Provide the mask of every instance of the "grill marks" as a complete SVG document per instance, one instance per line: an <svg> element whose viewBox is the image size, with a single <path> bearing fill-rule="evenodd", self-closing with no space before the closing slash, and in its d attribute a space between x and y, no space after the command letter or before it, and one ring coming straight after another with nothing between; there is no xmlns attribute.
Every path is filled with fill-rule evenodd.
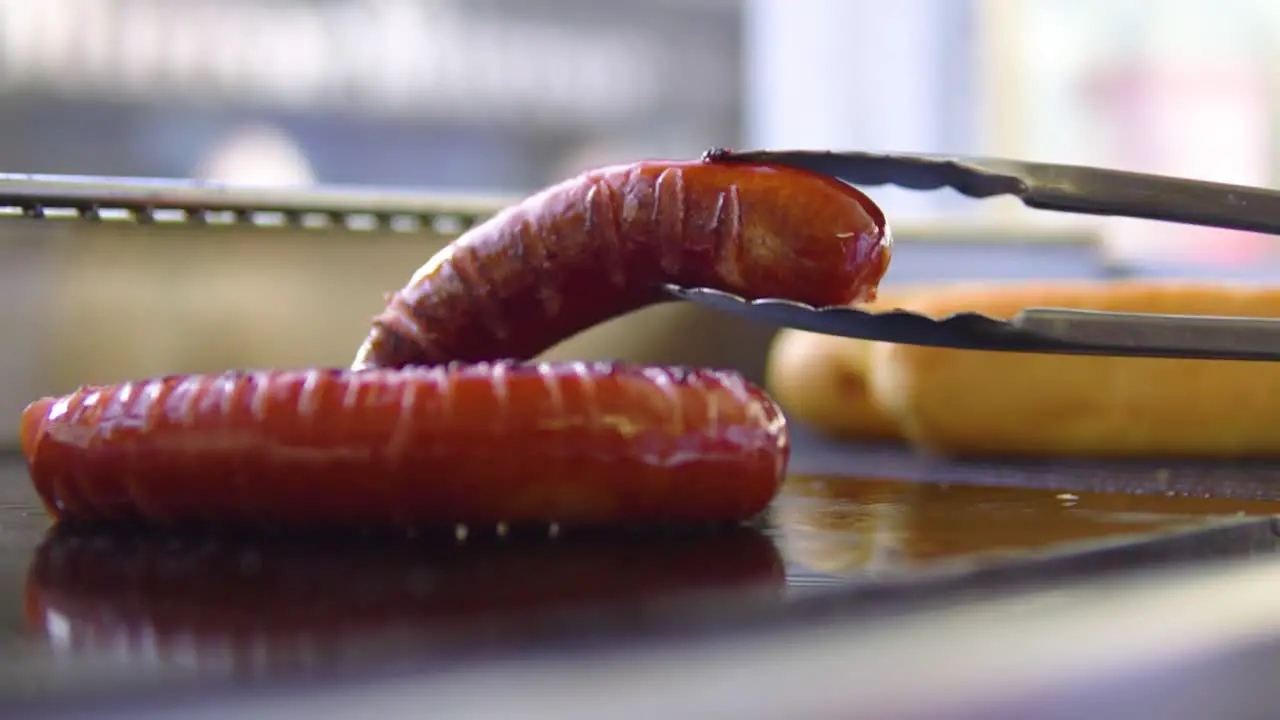
<svg viewBox="0 0 1280 720"><path fill-rule="evenodd" d="M494 338L505 341L510 335L510 330L500 303L501 294L500 287L489 274L486 259L474 244L460 244L451 259L450 267L458 282L461 300L465 304L463 317L476 317ZM529 243L515 243L514 246L523 247Z"/></svg>
<svg viewBox="0 0 1280 720"><path fill-rule="evenodd" d="M661 266L668 279L676 279L686 267L686 227L688 212L683 171L677 167L668 167L659 174L654 184L651 207L648 220L650 230L658 240Z"/></svg>
<svg viewBox="0 0 1280 720"><path fill-rule="evenodd" d="M712 263L716 273L735 285L742 286L746 284L742 269L746 250L744 233L743 210L739 185L733 184L717 194L716 204L707 232L713 239Z"/></svg>
<svg viewBox="0 0 1280 720"><path fill-rule="evenodd" d="M628 260L628 241L623 226L623 219L619 209L623 205L622 194L608 179L601 177L593 180L586 193L583 205L583 222L578 240L585 247L591 247L598 256L601 270L616 289L623 290L629 285Z"/></svg>
<svg viewBox="0 0 1280 720"><path fill-rule="evenodd" d="M521 213L512 231L515 235L515 244L520 246L521 271L529 274L532 281L536 283L538 300L543 314L547 317L555 317L563 311L565 299L560 287L560 273L551 260L551 254L549 250L550 241L539 234L532 218L526 213Z"/></svg>

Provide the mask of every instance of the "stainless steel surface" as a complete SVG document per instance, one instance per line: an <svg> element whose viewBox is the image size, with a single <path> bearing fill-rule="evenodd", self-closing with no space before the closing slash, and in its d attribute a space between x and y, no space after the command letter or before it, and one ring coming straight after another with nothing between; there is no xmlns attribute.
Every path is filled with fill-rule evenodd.
<svg viewBox="0 0 1280 720"><path fill-rule="evenodd" d="M1092 167L1021 161L1002 158L955 157L904 153L801 151L711 151L719 160L771 163L800 167L862 185L890 185L919 190L951 188L967 196L978 199L1004 195L1017 196L1027 207L1093 215L1111 215L1280 234L1280 191Z"/></svg>
<svg viewBox="0 0 1280 720"><path fill-rule="evenodd" d="M1027 308L1012 319L1011 324L1018 328L1071 345L1103 349L1112 355L1143 354L1156 356L1274 360L1280 352L1280 320L1265 318L1224 317L1105 312L1056 308Z"/></svg>

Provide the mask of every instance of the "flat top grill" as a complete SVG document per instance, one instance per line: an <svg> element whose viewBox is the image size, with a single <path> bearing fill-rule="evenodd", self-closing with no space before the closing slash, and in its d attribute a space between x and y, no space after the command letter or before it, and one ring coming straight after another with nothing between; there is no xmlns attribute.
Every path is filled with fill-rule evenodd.
<svg viewBox="0 0 1280 720"><path fill-rule="evenodd" d="M1049 586L1091 592L1098 583L1140 571L1273 554L1279 541L1271 516L1275 467L1246 467L1208 494L1203 467L1132 463L1093 466L1092 480L1064 490L1058 480L1091 477L1077 469L925 463L896 448L829 446L799 431L794 477L761 528L614 537L502 538L473 530L465 542L445 537L409 538L362 534L310 538L89 530L51 534L17 458L6 459L0 484L0 649L0 703L41 718L53 710L128 708L220 687L245 683L294 692L333 683L383 679L413 670L433 677L497 658L697 642L708 648L767 629L777 631L838 622L879 624L979 602L994 605ZM848 478L851 466L868 471Z"/></svg>

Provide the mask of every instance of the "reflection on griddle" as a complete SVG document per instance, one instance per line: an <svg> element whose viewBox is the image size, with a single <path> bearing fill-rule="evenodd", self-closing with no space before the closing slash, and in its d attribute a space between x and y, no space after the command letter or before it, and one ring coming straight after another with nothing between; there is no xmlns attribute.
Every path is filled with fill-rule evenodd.
<svg viewBox="0 0 1280 720"><path fill-rule="evenodd" d="M787 560L823 574L847 577L898 573L946 562L981 563L1008 557L1050 553L1092 542L1100 543L1246 516L1280 515L1280 502L1159 495L1080 493L1041 489L955 485L858 478L803 476L789 479L773 509Z"/></svg>
<svg viewBox="0 0 1280 720"><path fill-rule="evenodd" d="M492 537L464 542L367 536L275 537L141 531L56 529L36 551L27 580L26 614L31 627L58 652L108 654L128 662L239 676L332 668L414 655L446 653L491 642L538 636L592 623L636 623L660 610L676 611L682 602L775 602L785 587L784 567L772 541L754 529L739 527L711 531L502 539Z"/></svg>

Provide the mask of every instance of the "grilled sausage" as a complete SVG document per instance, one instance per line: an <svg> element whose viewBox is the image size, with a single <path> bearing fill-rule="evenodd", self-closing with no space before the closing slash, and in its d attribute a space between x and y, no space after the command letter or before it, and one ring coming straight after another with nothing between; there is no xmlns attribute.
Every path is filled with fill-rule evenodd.
<svg viewBox="0 0 1280 720"><path fill-rule="evenodd" d="M572 525L731 521L754 516L767 506L782 481L789 449L787 429L780 410L765 393L732 372L595 363L521 364L506 362L363 371L334 370L278 371L179 376L81 390L62 398L48 398L31 404L22 417L22 442L34 483L50 514L59 519L142 519L154 521L242 521L281 524L333 522L405 524L557 522Z"/></svg>
<svg viewBox="0 0 1280 720"><path fill-rule="evenodd" d="M662 283L719 289L749 298L778 297L821 306L871 301L891 258L892 236L881 210L860 191L835 179L795 168L718 162L714 150L699 161L644 162L596 169L541 191L465 233L422 266L379 316L353 362L354 369L532 357L562 340L603 321L664 300Z"/></svg>

